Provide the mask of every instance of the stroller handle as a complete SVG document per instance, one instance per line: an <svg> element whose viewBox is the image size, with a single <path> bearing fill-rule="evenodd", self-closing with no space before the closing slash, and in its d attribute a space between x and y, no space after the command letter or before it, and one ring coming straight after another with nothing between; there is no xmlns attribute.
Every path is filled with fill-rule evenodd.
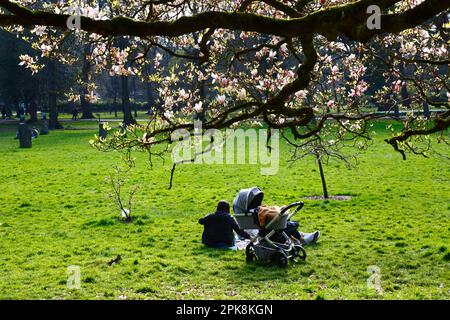
<svg viewBox="0 0 450 320"><path fill-rule="evenodd" d="M292 212L294 213L289 214L288 219L289 219L298 211L304 206L304 203L300 201L299 202L295 202L288 205L281 210L279 214L268 223L265 227L268 228L274 223L278 220L290 209L294 207L298 207ZM251 239L252 244L259 236L257 235Z"/></svg>
<svg viewBox="0 0 450 320"><path fill-rule="evenodd" d="M268 228L270 227L276 222L283 217L284 214L290 209L294 207L297 207L294 211L287 216L287 219L289 219L298 211L304 206L304 203L300 201L301 202L295 202L290 204L282 209L279 214L270 221L265 227Z"/></svg>
<svg viewBox="0 0 450 320"><path fill-rule="evenodd" d="M298 207L294 212L292 215L294 214L304 206L304 203L300 201L299 202L295 202L290 204L282 209L280 213L281 215L283 214L290 209L294 207Z"/></svg>

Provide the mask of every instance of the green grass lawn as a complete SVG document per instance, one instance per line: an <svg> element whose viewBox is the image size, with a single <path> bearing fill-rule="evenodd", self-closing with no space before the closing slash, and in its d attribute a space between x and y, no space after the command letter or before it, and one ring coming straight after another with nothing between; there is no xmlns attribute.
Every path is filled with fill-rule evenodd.
<svg viewBox="0 0 450 320"><path fill-rule="evenodd" d="M114 112L102 111L101 112L93 111L93 114L97 119L99 114L100 115L100 119L105 120L122 120L123 118L123 112L119 111L117 113L117 119ZM61 120L71 120L72 116L72 112L63 113L61 112L58 117ZM136 119L146 119L150 116L147 115L147 111L138 110ZM78 115L79 119L82 115L81 111L80 110ZM134 110L132 110L132 114L134 118L135 115Z"/></svg>
<svg viewBox="0 0 450 320"><path fill-rule="evenodd" d="M63 126L65 130L98 130L98 119L91 119L87 120L79 119L75 121L71 121L71 115L67 114L61 113L58 118L60 122ZM106 112L100 113L100 118L102 121L110 123L110 127L116 128L120 126L123 120L123 116L120 112L117 118ZM18 119L14 118L11 120L0 120L0 132L11 131L17 131ZM145 124L149 116L142 112L138 112L138 123ZM34 126L39 129L40 129L42 123L40 120L35 124L30 124L30 126ZM95 113L93 114L96 116L99 114Z"/></svg>
<svg viewBox="0 0 450 320"><path fill-rule="evenodd" d="M95 130L61 130L34 140L32 149L19 149L13 131L0 130L0 299L318 299L450 299L450 167L447 160L436 158L428 159L411 156L405 161L383 141L384 132L378 128L379 134L372 148L361 157L359 168L350 170L338 162L325 167L331 194L345 194L354 196L350 201L331 201L305 200L305 207L296 218L305 232L321 229L322 236L318 244L307 247L308 259L284 269L257 263L246 264L244 252L205 249L200 240L202 229L196 220L213 210L218 200L225 199L231 202L239 189L258 185L266 193L265 202L272 205L284 205L306 196L321 195L320 177L313 158L307 158L289 167L287 146L283 145L281 167L276 176L260 176L259 166L245 165L188 165L177 168L173 190L167 190L171 165L168 161L150 169L143 155L138 155L137 164L129 176L128 185L138 184L142 187L135 200L135 220L131 225L116 221L117 211L105 194L110 191L104 179L121 160L118 153L101 153L88 146ZM367 286L368 266L380 267L383 295ZM81 267L82 284L79 290L67 288L67 267L72 265ZM120 254L123 260L110 267L107 262ZM439 146L441 152L448 153L444 146Z"/></svg>

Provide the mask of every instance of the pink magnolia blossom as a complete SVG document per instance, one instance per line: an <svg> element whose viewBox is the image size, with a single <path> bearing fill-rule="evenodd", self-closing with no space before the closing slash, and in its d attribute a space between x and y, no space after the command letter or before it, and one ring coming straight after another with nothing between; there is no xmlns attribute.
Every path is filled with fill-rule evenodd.
<svg viewBox="0 0 450 320"><path fill-rule="evenodd" d="M172 111L168 111L164 112L164 114L165 118L169 119L169 120L174 118L174 115Z"/></svg>
<svg viewBox="0 0 450 320"><path fill-rule="evenodd" d="M35 28L31 30L31 33L34 33L35 35L40 36L44 35L47 29L47 27L43 26L36 26Z"/></svg>
<svg viewBox="0 0 450 320"><path fill-rule="evenodd" d="M189 93L188 93L183 89L182 88L179 92L179 95L180 99L185 100L189 99Z"/></svg>
<svg viewBox="0 0 450 320"><path fill-rule="evenodd" d="M211 75L212 80L212 84L215 84L217 80L218 81L220 80L220 78L217 74L213 73Z"/></svg>
<svg viewBox="0 0 450 320"><path fill-rule="evenodd" d="M161 62L163 58L162 54L158 53L155 56L154 61L154 65L157 70L160 66Z"/></svg>
<svg viewBox="0 0 450 320"><path fill-rule="evenodd" d="M411 55L413 56L417 54L417 49L416 45L412 42L408 42L404 44L403 44L399 51L399 52L407 55Z"/></svg>
<svg viewBox="0 0 450 320"><path fill-rule="evenodd" d="M86 102L87 101L93 103L98 102L100 97L92 91L85 95Z"/></svg>
<svg viewBox="0 0 450 320"><path fill-rule="evenodd" d="M229 85L229 80L226 78L220 78L220 83L221 87L225 88L226 87Z"/></svg>
<svg viewBox="0 0 450 320"><path fill-rule="evenodd" d="M352 53L352 54L349 55L347 59L348 61L352 61L356 60L356 55Z"/></svg>
<svg viewBox="0 0 450 320"><path fill-rule="evenodd" d="M164 102L164 105L167 110L173 109L171 108L174 106L175 102L171 96L167 96Z"/></svg>
<svg viewBox="0 0 450 320"><path fill-rule="evenodd" d="M269 60L272 60L276 58L277 54L277 52L272 50L269 52Z"/></svg>
<svg viewBox="0 0 450 320"><path fill-rule="evenodd" d="M34 74L36 73L43 67L39 65L34 58L28 55L20 55L19 58L22 61L18 64L21 66L25 66L25 68L30 69L33 75Z"/></svg>
<svg viewBox="0 0 450 320"><path fill-rule="evenodd" d="M350 70L350 76L351 78L356 80L362 77L365 73L367 69L367 68L361 65L362 66L356 67L351 67Z"/></svg>
<svg viewBox="0 0 450 320"><path fill-rule="evenodd" d="M100 17L99 7L98 6L96 7L88 7L84 9L84 15L85 15L90 18L95 19L96 19Z"/></svg>
<svg viewBox="0 0 450 320"><path fill-rule="evenodd" d="M293 79L295 77L295 73L291 70L287 70L287 72L285 69L284 76L286 78L288 78L288 80Z"/></svg>
<svg viewBox="0 0 450 320"><path fill-rule="evenodd" d="M247 94L246 89L244 88L242 88L239 92L237 96L238 99L240 100L244 100L246 98Z"/></svg>
<svg viewBox="0 0 450 320"><path fill-rule="evenodd" d="M257 86L256 87L261 90L266 90L271 89L272 86L270 81L269 79L259 80L259 85Z"/></svg>
<svg viewBox="0 0 450 320"><path fill-rule="evenodd" d="M307 91L305 90L301 90L295 93L296 98L301 100L302 99L306 98L307 94Z"/></svg>
<svg viewBox="0 0 450 320"><path fill-rule="evenodd" d="M400 92L402 84L402 81L401 80L397 80L393 82L393 88L392 88L394 93L397 94Z"/></svg>
<svg viewBox="0 0 450 320"><path fill-rule="evenodd" d="M368 87L367 83L365 81L361 81L352 89L349 95L352 97L358 97L362 96L365 91L367 91Z"/></svg>
<svg viewBox="0 0 450 320"><path fill-rule="evenodd" d="M217 101L219 105L223 105L225 103L226 99L225 95L220 95L217 97Z"/></svg>
<svg viewBox="0 0 450 320"><path fill-rule="evenodd" d="M447 48L443 47L445 46L439 46L441 47L434 48L434 53L435 53L437 57L442 58L447 58L448 56L448 52Z"/></svg>
<svg viewBox="0 0 450 320"><path fill-rule="evenodd" d="M281 53L284 58L285 56L285 58L289 56L289 52L287 46L287 45L285 42L280 48L280 53Z"/></svg>
<svg viewBox="0 0 450 320"><path fill-rule="evenodd" d="M339 67L336 65L334 65L331 70L333 76L335 76L339 74Z"/></svg>
<svg viewBox="0 0 450 320"><path fill-rule="evenodd" d="M202 72L200 70L198 73L198 79L199 81L203 81L207 79L206 78Z"/></svg>
<svg viewBox="0 0 450 320"><path fill-rule="evenodd" d="M332 57L329 55L327 55L324 60L323 63L326 64L331 64L332 62Z"/></svg>
<svg viewBox="0 0 450 320"><path fill-rule="evenodd" d="M327 103L327 107L331 109L334 108L335 104L334 100L329 100Z"/></svg>
<svg viewBox="0 0 450 320"><path fill-rule="evenodd" d="M194 109L197 113L199 113L203 111L203 102L199 102L195 104Z"/></svg>

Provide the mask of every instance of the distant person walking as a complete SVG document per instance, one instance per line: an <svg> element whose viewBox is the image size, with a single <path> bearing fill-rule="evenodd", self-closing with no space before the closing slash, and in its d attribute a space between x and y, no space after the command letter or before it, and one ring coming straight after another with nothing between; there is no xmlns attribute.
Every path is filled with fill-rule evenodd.
<svg viewBox="0 0 450 320"><path fill-rule="evenodd" d="M23 103L19 103L18 112L17 111L17 116L19 119L23 117L25 117L25 105Z"/></svg>
<svg viewBox="0 0 450 320"><path fill-rule="evenodd" d="M78 119L78 110L76 106L72 109L72 120L75 121Z"/></svg>

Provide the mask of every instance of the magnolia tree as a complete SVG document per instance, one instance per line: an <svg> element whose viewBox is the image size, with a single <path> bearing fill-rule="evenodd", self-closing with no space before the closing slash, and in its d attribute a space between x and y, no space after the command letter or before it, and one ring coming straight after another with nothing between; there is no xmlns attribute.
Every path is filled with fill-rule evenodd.
<svg viewBox="0 0 450 320"><path fill-rule="evenodd" d="M449 36L448 13L450 2L442 0L262 0L213 0L191 1L182 0L86 1L0 1L0 26L31 42L41 55L22 57L23 63L35 73L42 67L42 57L52 57L66 63L73 63L74 57L62 49L65 42L91 42L93 52L87 57L97 71L108 70L112 76L138 76L147 81L157 82L162 106L147 125L129 125L127 129L110 134L108 139L97 139L93 144L101 150L146 150L150 155L162 152L156 145L170 143L172 133L179 128L194 135L193 119L201 119L203 130L228 128L252 121L264 122L268 127L280 130L297 144L315 140L330 122L338 133L335 139L352 139L362 149L371 137L368 122L400 110L406 116L398 118L402 123L386 141L405 157L408 152L427 155L431 139L446 143L445 134L450 124L448 67L449 61ZM94 84L87 84L86 99L97 98ZM176 63L161 63L169 56L176 57ZM70 99L79 99L79 94L68 92ZM432 111L423 116L424 105Z"/></svg>

